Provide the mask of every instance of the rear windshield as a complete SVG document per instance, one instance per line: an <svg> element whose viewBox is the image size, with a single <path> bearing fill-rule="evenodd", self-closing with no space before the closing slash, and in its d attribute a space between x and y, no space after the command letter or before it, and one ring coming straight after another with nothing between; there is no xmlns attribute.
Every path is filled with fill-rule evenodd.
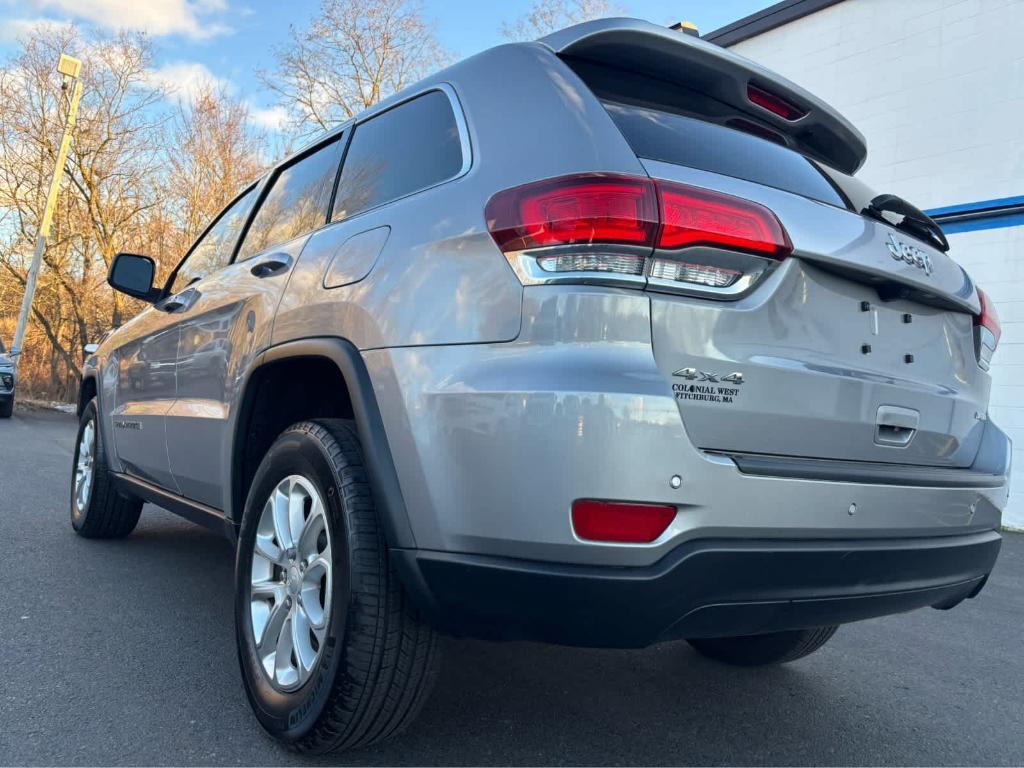
<svg viewBox="0 0 1024 768"><path fill-rule="evenodd" d="M638 157L671 163L733 177L776 188L838 207L847 207L846 202L811 160L785 147L740 131L666 111L605 100L604 106Z"/></svg>
<svg viewBox="0 0 1024 768"><path fill-rule="evenodd" d="M849 206L853 211L861 212L866 208L877 193L860 179L825 166L820 166L822 170L849 201Z"/></svg>

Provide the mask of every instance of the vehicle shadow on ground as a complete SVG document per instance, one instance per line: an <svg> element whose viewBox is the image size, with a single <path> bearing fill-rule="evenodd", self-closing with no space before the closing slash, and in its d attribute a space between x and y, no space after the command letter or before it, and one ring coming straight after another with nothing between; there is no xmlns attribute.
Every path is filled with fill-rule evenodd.
<svg viewBox="0 0 1024 768"><path fill-rule="evenodd" d="M168 518L144 522L126 542L100 542L107 568L116 573L144 566L150 573L145 585L133 584L135 609L149 611L148 624L165 641L153 651L171 654L183 644L198 642L214 657L178 673L193 676L182 687L212 692L213 701L196 703L195 717L230 720L233 726L227 740L221 729L217 760L333 764L599 764L830 763L837 742L844 742L845 761L862 751L846 740L861 742L864 763L892 761L879 740L851 733L852 722L865 705L862 693L852 699L830 667L830 657L844 655L827 647L816 656L789 667L750 670L730 668L698 657L685 643L668 643L640 651L585 650L526 643L495 644L446 637L444 661L436 688L419 719L405 735L387 743L323 759L285 751L260 731L246 704L235 661L232 602L233 548L216 535ZM922 724L901 721L896 712L886 725L889 737L901 741L903 728L919 730ZM181 622L179 610L190 605L192 621ZM245 756L231 758L233 741ZM211 739L220 728L211 726Z"/></svg>

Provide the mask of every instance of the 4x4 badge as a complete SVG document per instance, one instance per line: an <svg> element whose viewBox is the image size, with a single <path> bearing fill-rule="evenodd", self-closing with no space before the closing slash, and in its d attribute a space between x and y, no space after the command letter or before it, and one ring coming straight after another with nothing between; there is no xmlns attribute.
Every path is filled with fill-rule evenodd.
<svg viewBox="0 0 1024 768"><path fill-rule="evenodd" d="M737 385L742 385L744 381L743 373L735 372L725 375L720 375L704 371L691 367L686 367L674 371L672 375L684 378L688 380L714 383L725 382Z"/></svg>

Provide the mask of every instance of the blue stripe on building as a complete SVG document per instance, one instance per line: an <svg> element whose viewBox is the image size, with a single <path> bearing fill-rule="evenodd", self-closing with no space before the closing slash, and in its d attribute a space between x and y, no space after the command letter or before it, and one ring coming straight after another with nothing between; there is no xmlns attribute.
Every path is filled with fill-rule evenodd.
<svg viewBox="0 0 1024 768"><path fill-rule="evenodd" d="M946 206L930 209L925 212L939 223L945 233L949 234L1009 227L1024 226L1024 196L1011 197Z"/></svg>

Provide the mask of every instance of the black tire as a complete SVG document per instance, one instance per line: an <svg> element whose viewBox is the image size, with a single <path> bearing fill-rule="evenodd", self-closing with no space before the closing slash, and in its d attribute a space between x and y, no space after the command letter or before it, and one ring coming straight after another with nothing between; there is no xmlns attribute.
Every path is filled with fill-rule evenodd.
<svg viewBox="0 0 1024 768"><path fill-rule="evenodd" d="M85 538L108 539L123 538L132 532L138 522L143 504L141 500L124 495L115 488L105 457L101 433L99 429L96 402L94 398L83 411L76 439L72 468L70 505L72 526L77 533ZM93 425L94 440L91 490L84 508L80 507L76 495L76 470L78 466L83 434L89 424Z"/></svg>
<svg viewBox="0 0 1024 768"><path fill-rule="evenodd" d="M818 628L786 631L767 634L726 638L690 639L689 644L703 655L717 661L737 666L760 666L786 663L805 657L823 646L836 632L838 626L827 626Z"/></svg>
<svg viewBox="0 0 1024 768"><path fill-rule="evenodd" d="M0 404L0 418L9 418L12 416L14 407L14 399L12 398Z"/></svg>
<svg viewBox="0 0 1024 768"><path fill-rule="evenodd" d="M433 629L421 621L406 595L389 560L386 544L365 470L359 438L352 421L328 419L298 423L287 430L273 443L256 472L247 500L240 531L236 570L236 639L245 690L259 722L273 736L301 752L322 753L369 745L399 733L415 719L433 688L439 659L439 641ZM297 474L313 484L324 502L332 552L332 609L320 655L299 689L289 692L274 684L263 670L255 646L249 595L255 540L263 505L284 478Z"/></svg>

